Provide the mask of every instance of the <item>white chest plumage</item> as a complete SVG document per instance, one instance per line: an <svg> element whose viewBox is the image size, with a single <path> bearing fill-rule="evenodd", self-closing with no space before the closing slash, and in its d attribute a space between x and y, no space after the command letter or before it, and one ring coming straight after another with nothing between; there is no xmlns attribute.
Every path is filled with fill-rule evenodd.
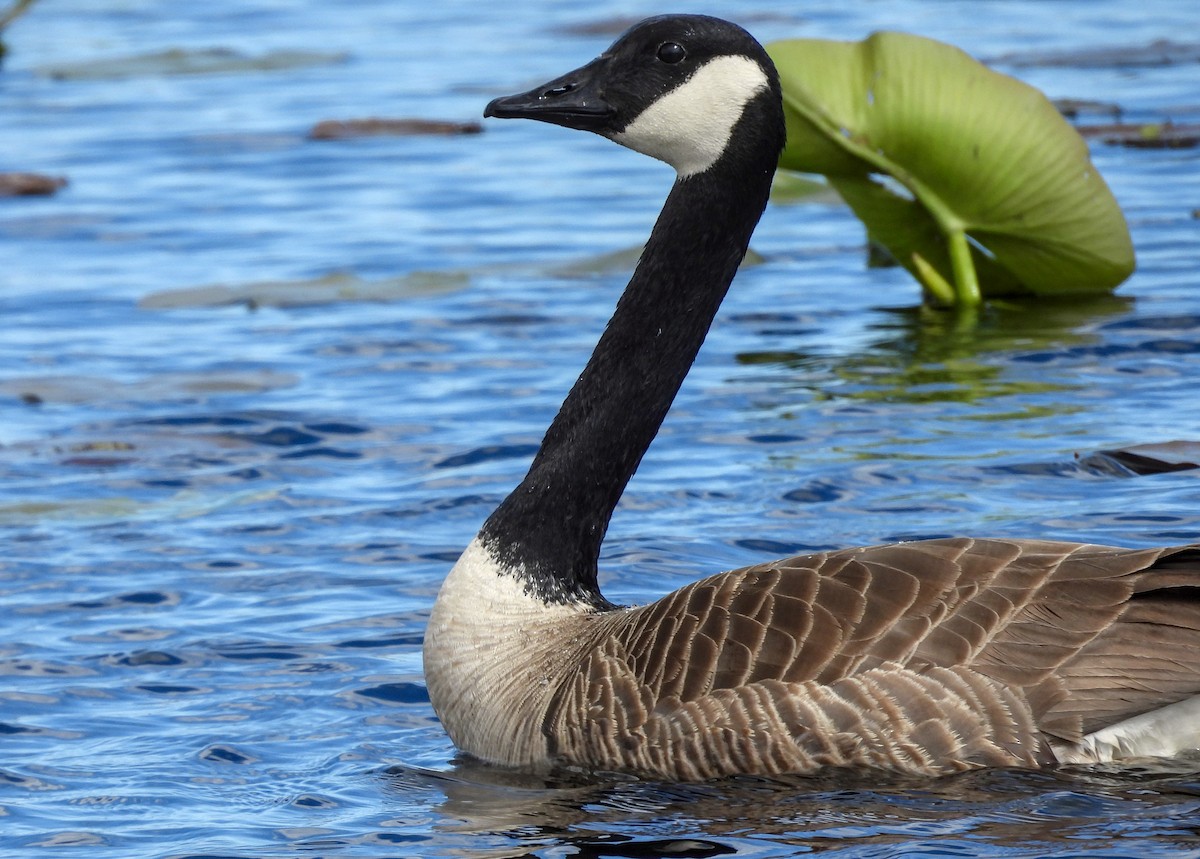
<svg viewBox="0 0 1200 859"><path fill-rule="evenodd" d="M544 714L555 691L555 682L564 676L565 668L581 658L571 649L573 623L579 623L581 636L593 611L588 605L549 605L528 593L523 582L496 560L478 538L468 546L444 582L429 621L424 645L426 678L431 697L448 733L459 747L478 756L511 765L546 759L546 745L539 716ZM503 750L504 760L497 760L497 750Z"/></svg>

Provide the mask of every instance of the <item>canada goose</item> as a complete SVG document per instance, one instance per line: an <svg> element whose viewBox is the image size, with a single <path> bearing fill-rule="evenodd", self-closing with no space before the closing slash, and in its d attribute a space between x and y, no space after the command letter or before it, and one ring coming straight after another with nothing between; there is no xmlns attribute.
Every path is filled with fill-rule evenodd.
<svg viewBox="0 0 1200 859"><path fill-rule="evenodd" d="M615 607L596 584L600 544L617 501L652 441L706 334L764 207L785 133L778 77L764 49L740 27L706 16L667 16L642 21L590 64L528 92L491 101L484 116L531 118L596 133L671 164L678 175L634 273L590 360L549 428L524 480L489 517L445 579L430 616L423 653L430 700L457 747L490 762L536 769L562 764L688 781L739 773L803 773L827 766L862 766L936 775L986 765L1036 765L1174 753L1200 744L1200 546L1136 550L1033 540L942 539L817 553L727 572L690 584L644 607Z"/></svg>

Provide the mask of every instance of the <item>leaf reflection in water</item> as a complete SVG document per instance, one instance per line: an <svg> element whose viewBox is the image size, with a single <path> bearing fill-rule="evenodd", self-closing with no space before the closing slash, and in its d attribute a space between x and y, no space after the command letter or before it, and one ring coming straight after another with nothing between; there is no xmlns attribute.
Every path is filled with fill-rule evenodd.
<svg viewBox="0 0 1200 859"><path fill-rule="evenodd" d="M798 372L795 386L812 391L820 399L910 403L951 402L973 403L999 396L1047 393L1073 389L1077 385L1060 377L1016 377L1009 363L1015 353L1095 343L1099 338L1089 327L1103 319L1127 312L1133 303L1130 299L1106 296L1100 298L1067 302L995 302L978 312L954 312L920 306L885 310L888 319L873 328L881 334L865 349L833 358L785 350L739 353L739 364L777 364Z"/></svg>

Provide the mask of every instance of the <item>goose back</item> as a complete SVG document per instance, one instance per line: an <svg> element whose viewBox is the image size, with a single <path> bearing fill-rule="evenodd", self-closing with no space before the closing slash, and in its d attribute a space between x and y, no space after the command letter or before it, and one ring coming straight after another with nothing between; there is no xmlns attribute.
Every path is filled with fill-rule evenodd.
<svg viewBox="0 0 1200 859"><path fill-rule="evenodd" d="M743 772L796 773L828 766L868 766L922 773L943 773L984 765L1040 765L1056 761L1056 748L1072 749L1090 733L1122 719L1200 694L1200 667L1192 655L1200 636L1200 551L1195 548L1130 550L1071 543L960 538L871 547L815 554L724 573L690 584L649 605L609 614L599 639L582 660L565 668L544 724L551 756L596 767L633 769L675 779L698 779Z"/></svg>

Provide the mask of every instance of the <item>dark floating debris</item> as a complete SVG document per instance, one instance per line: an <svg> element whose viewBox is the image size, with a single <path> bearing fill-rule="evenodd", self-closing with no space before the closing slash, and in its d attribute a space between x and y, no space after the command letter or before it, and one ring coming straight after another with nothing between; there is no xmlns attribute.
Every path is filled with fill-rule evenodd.
<svg viewBox="0 0 1200 859"><path fill-rule="evenodd" d="M1200 125L1175 125L1167 123L1160 125L1143 125L1128 132L1112 133L1101 138L1103 143L1136 148L1168 148L1172 149L1193 148L1200 145Z"/></svg>
<svg viewBox="0 0 1200 859"><path fill-rule="evenodd" d="M552 28L552 32L570 36L615 38L638 23L643 16L614 15L608 17L560 25ZM745 25L768 23L782 23L797 26L801 20L797 16L763 11L765 12L749 12L739 15L739 20Z"/></svg>
<svg viewBox="0 0 1200 859"><path fill-rule="evenodd" d="M361 137L386 136L459 135L480 134L483 129L479 122L460 122L409 118L401 119L372 118L341 120L325 120L317 123L309 133L309 138L315 140L336 140Z"/></svg>
<svg viewBox="0 0 1200 859"><path fill-rule="evenodd" d="M1089 48L1061 51L1034 51L1009 53L992 59L988 63L1024 67L1061 67L1100 68L1174 65L1200 62L1200 43L1180 43L1162 39L1140 46L1120 46Z"/></svg>
<svg viewBox="0 0 1200 859"><path fill-rule="evenodd" d="M1096 115L1109 117L1115 121L1120 119L1124 112L1122 107L1117 104L1084 99L1066 98L1052 99L1053 104L1064 117L1070 120L1075 120L1086 115Z"/></svg>
<svg viewBox="0 0 1200 859"><path fill-rule="evenodd" d="M13 196L43 196L52 195L69 183L65 177L48 176L34 173L20 172L0 173L0 197Z"/></svg>
<svg viewBox="0 0 1200 859"><path fill-rule="evenodd" d="M1200 469L1200 441L1175 441L1141 445L1117 449L1102 450L1083 456L1077 455L1080 465L1088 469L1103 473L1136 476Z"/></svg>
<svg viewBox="0 0 1200 859"><path fill-rule="evenodd" d="M1055 106L1064 117L1075 123L1076 131L1086 139L1098 140L1106 144L1136 148L1173 149L1180 148L1193 148L1200 145L1200 123L1176 123L1168 117L1160 121L1138 122L1122 122L1124 111L1119 104L1069 98L1054 100ZM1109 118L1109 122L1088 122L1082 118L1086 116ZM1194 111L1194 108L1178 108L1185 111Z"/></svg>
<svg viewBox="0 0 1200 859"><path fill-rule="evenodd" d="M1176 124L1169 121L1158 123L1114 123L1098 125L1077 125L1077 130L1083 137L1091 139L1097 138L1106 144L1137 148L1174 149L1200 147L1200 124Z"/></svg>
<svg viewBox="0 0 1200 859"><path fill-rule="evenodd" d="M636 16L613 16L611 17L569 24L556 28L557 32L567 35L591 37L614 37L626 31L641 19Z"/></svg>

